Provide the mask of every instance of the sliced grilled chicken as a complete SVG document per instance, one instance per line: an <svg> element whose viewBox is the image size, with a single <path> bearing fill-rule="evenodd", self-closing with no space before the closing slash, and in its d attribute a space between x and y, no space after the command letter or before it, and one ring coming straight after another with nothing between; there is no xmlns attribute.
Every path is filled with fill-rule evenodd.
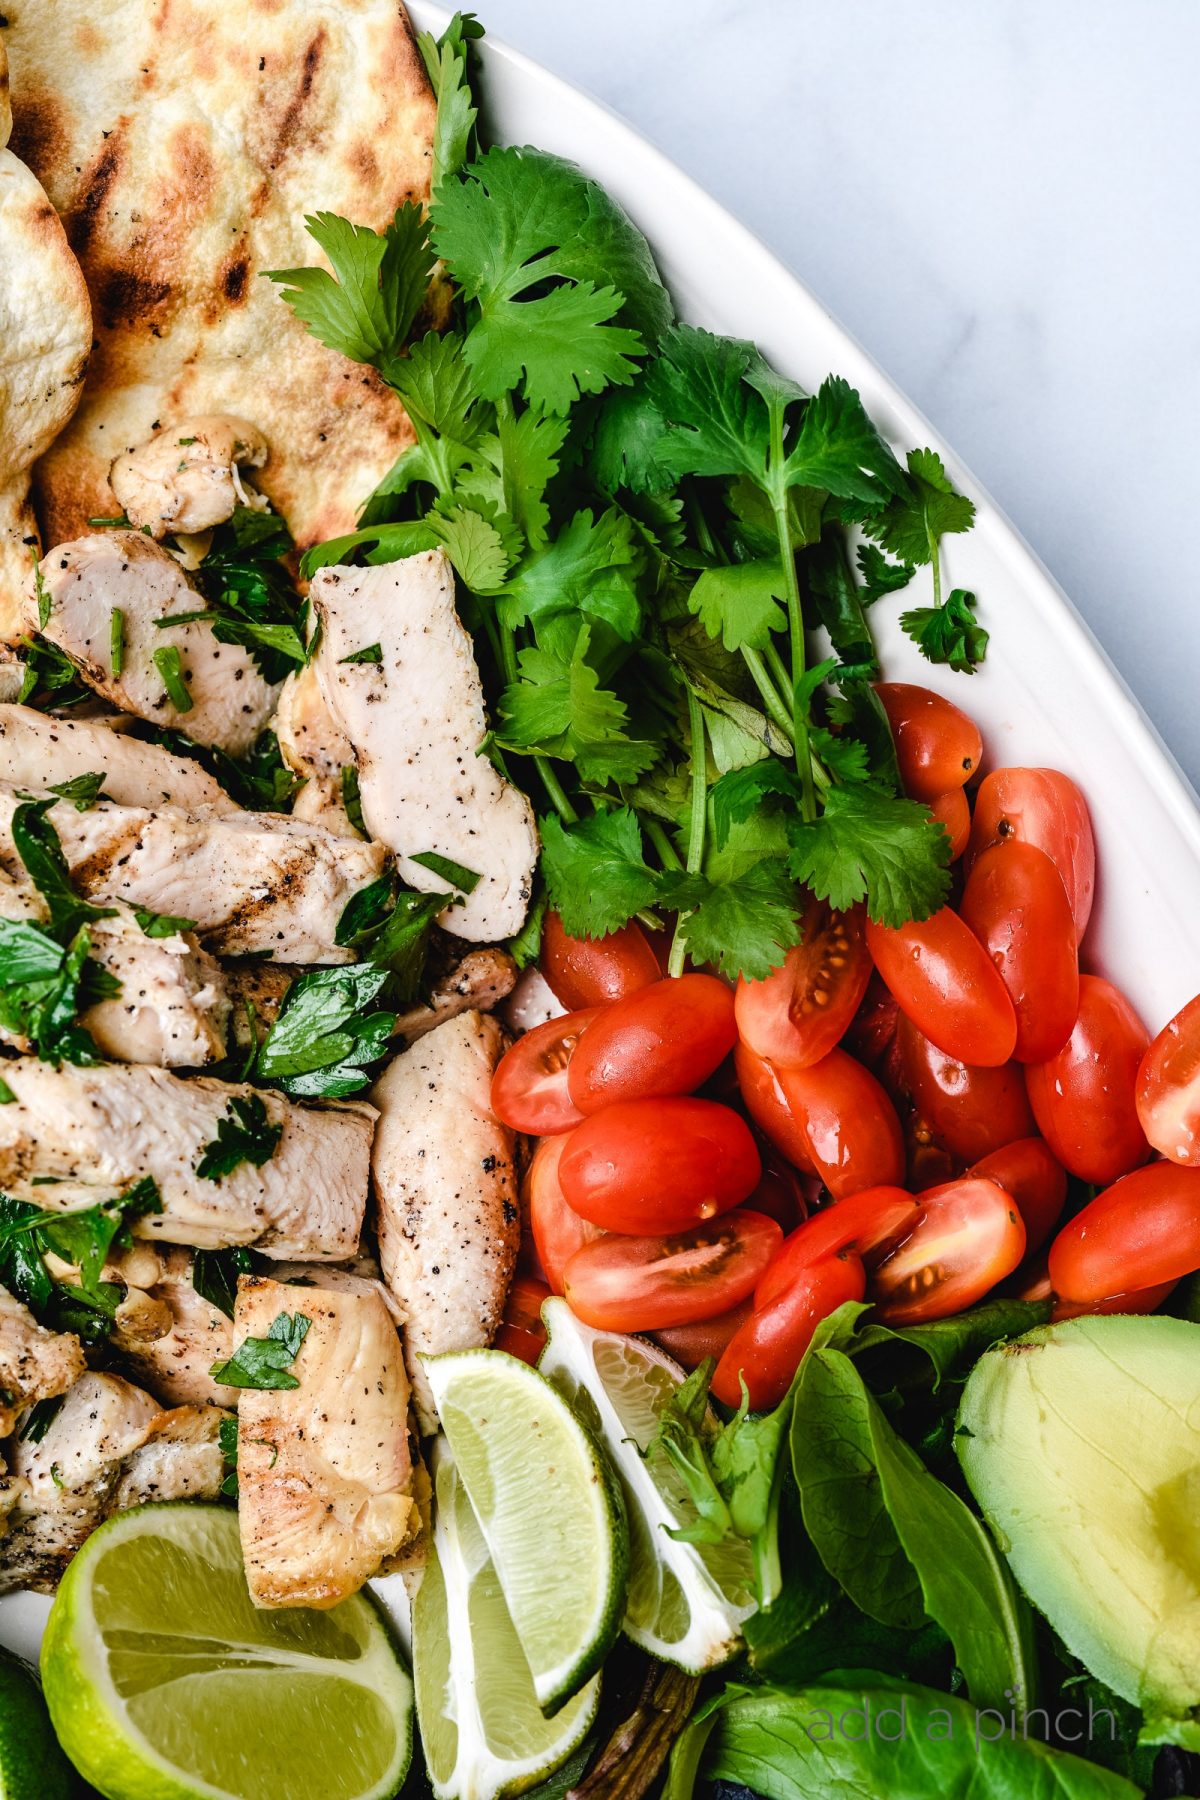
<svg viewBox="0 0 1200 1800"><path fill-rule="evenodd" d="M0 1439L11 1435L19 1412L38 1401L62 1395L84 1373L85 1363L79 1340L75 1335L49 1331L40 1326L25 1306L5 1289L0 1286Z"/></svg>
<svg viewBox="0 0 1200 1800"><path fill-rule="evenodd" d="M17 788L38 793L82 775L104 774L103 796L109 801L152 809L166 805L229 812L240 810L218 782L191 758L175 755L158 745L145 743L99 720L68 720L46 715L24 705L2 704L0 708L0 779Z"/></svg>
<svg viewBox="0 0 1200 1800"><path fill-rule="evenodd" d="M346 811L343 795L343 769L354 766L354 749L326 706L314 666L310 663L287 677L281 690L273 725L285 763L305 781L294 800L293 816L320 823L339 835L358 835Z"/></svg>
<svg viewBox="0 0 1200 1800"><path fill-rule="evenodd" d="M469 1011L438 1026L396 1059L372 1089L371 1098L380 1111L372 1156L376 1228L384 1280L407 1316L405 1348L418 1416L423 1430L436 1430L436 1412L418 1355L487 1345L499 1325L519 1246L520 1232L513 1133L492 1116L489 1102L491 1078L503 1046L502 1030L493 1018Z"/></svg>
<svg viewBox="0 0 1200 1800"><path fill-rule="evenodd" d="M517 968L512 956L498 947L486 947L470 951L434 984L426 1004L412 1008L397 1017L396 1035L412 1043L449 1019L468 1011L491 1012L512 990L517 980Z"/></svg>
<svg viewBox="0 0 1200 1800"><path fill-rule="evenodd" d="M248 1586L256 1606L329 1608L358 1589L405 1543L417 1524L408 1436L408 1387L397 1329L380 1295L292 1287L255 1277L241 1278L235 1314L235 1339L265 1338L281 1313L302 1313L311 1323L290 1372L300 1381L296 1390L244 1390L239 1399L239 1519Z"/></svg>
<svg viewBox="0 0 1200 1800"><path fill-rule="evenodd" d="M41 1440L15 1439L11 1450L12 1476L24 1485L8 1517L9 1531L0 1542L0 1593L24 1586L52 1592L70 1560L92 1530L111 1513L148 1500L216 1497L224 1474L217 1436L221 1414L212 1408L196 1415L186 1408L165 1413L149 1395L114 1375L87 1373L73 1384Z"/></svg>
<svg viewBox="0 0 1200 1800"><path fill-rule="evenodd" d="M335 837L323 828L274 814L247 812L220 814L167 807L153 810L100 803L83 813L64 800L49 811L76 886L91 899L123 902L194 921L197 936L217 955L266 955L294 963L341 963L353 954L334 945L338 921L351 895L381 874L386 855L381 845ZM16 877L23 873L11 836L11 818L20 797L16 789L0 783L0 859Z"/></svg>
<svg viewBox="0 0 1200 1800"><path fill-rule="evenodd" d="M405 1315L383 1280L379 1266L369 1254L361 1254L346 1264L282 1263L271 1272L277 1281L301 1287L309 1286L364 1296L376 1292L382 1298L397 1328L405 1324Z"/></svg>
<svg viewBox="0 0 1200 1800"><path fill-rule="evenodd" d="M116 458L108 475L111 488L133 527L159 539L170 533L197 534L229 519L238 504L265 509L266 499L243 485L240 470L262 468L268 457L267 441L252 422L234 415L213 414L189 417L159 431L153 438Z"/></svg>
<svg viewBox="0 0 1200 1800"><path fill-rule="evenodd" d="M454 861L480 877L471 894L440 917L444 930L476 942L493 942L515 934L527 914L538 847L533 811L526 797L502 778L482 750L487 731L482 689L470 639L456 615L452 567L440 550L371 568L326 567L315 574L309 593L323 634L312 662L331 715L353 747L364 819L369 835L396 853L400 875L411 886L425 892L447 888L447 881L412 859L429 851ZM354 662L345 659L378 644L380 659Z"/></svg>
<svg viewBox="0 0 1200 1800"><path fill-rule="evenodd" d="M160 1069L130 1065L54 1068L31 1057L5 1062L4 1078L17 1099L0 1107L0 1187L44 1207L62 1211L114 1195L147 1175L157 1182L164 1210L135 1222L136 1237L208 1248L250 1243L271 1257L342 1261L357 1252L367 1192L374 1109L358 1101L309 1109L272 1092L202 1077L184 1080ZM245 1160L219 1181L196 1174L196 1167L236 1098L261 1100L268 1122L283 1129L274 1153L259 1167ZM50 1185L34 1178L57 1177Z"/></svg>
<svg viewBox="0 0 1200 1800"><path fill-rule="evenodd" d="M118 1320L118 1328L109 1341L121 1364L135 1380L166 1406L237 1406L237 1391L214 1381L209 1371L214 1364L228 1359L234 1347L233 1320L203 1297L193 1284L194 1258L186 1248L150 1251L158 1261L152 1277L133 1292L144 1292L152 1302L166 1305L170 1322L165 1332L148 1340ZM146 1255L148 1247L138 1246L132 1256Z"/></svg>
<svg viewBox="0 0 1200 1800"><path fill-rule="evenodd" d="M158 621L171 616L204 612L207 603L169 552L138 531L108 530L56 546L40 564L41 590L51 605L42 633L75 661L85 682L120 708L155 724L179 728L198 744L217 745L236 757L248 751L270 718L279 689L264 679L245 646L219 643L210 624L202 621L160 628ZM176 652L191 705L182 708L173 701L155 653ZM26 600L27 627L38 629L38 598L32 580ZM120 636L120 673L114 671L114 639Z"/></svg>

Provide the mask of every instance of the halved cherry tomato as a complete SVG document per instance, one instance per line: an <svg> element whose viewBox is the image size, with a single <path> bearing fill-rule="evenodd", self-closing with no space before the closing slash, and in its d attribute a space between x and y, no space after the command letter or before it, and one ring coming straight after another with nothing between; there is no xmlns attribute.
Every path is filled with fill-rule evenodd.
<svg viewBox="0 0 1200 1800"><path fill-rule="evenodd" d="M542 1273L554 1293L563 1294L563 1272L567 1263L579 1248L604 1235L598 1227L583 1219L570 1208L563 1194L559 1174L559 1162L572 1134L566 1133L543 1139L537 1146L525 1177L524 1186L525 1209Z"/></svg>
<svg viewBox="0 0 1200 1800"><path fill-rule="evenodd" d="M762 1172L759 1182L746 1203L752 1209L774 1219L785 1233L790 1232L805 1218L808 1209L805 1194L796 1168L770 1140L756 1130L755 1135L762 1165Z"/></svg>
<svg viewBox="0 0 1200 1800"><path fill-rule="evenodd" d="M567 934L556 911L547 911L543 927L540 967L544 978L562 1005L573 1010L599 1006L621 999L660 979L662 973L653 945L635 920L603 938L573 937Z"/></svg>
<svg viewBox="0 0 1200 1800"><path fill-rule="evenodd" d="M760 1158L748 1125L731 1109L703 1099L673 1097L621 1101L588 1118L573 1133L559 1163L559 1178L566 1201L578 1214L606 1230L638 1235L682 1232L731 1209L752 1194L761 1174Z"/></svg>
<svg viewBox="0 0 1200 1800"><path fill-rule="evenodd" d="M756 1308L733 1336L718 1363L711 1385L712 1394L729 1406L737 1406L741 1399L741 1380L745 1381L751 1409L757 1411L775 1407L783 1398L819 1323L842 1304L863 1299L866 1275L861 1260L849 1252L805 1268L797 1280L764 1308Z"/></svg>
<svg viewBox="0 0 1200 1800"><path fill-rule="evenodd" d="M1136 1108L1142 1129L1151 1146L1174 1163L1190 1167L1200 1166L1200 996L1190 1001L1155 1038L1141 1061L1136 1082Z"/></svg>
<svg viewBox="0 0 1200 1800"><path fill-rule="evenodd" d="M883 1186L868 1189L820 1209L788 1236L755 1288L755 1306L761 1310L798 1279L803 1270L827 1257L852 1251L867 1263L916 1224L919 1208L918 1200L899 1187Z"/></svg>
<svg viewBox="0 0 1200 1800"><path fill-rule="evenodd" d="M1070 1301L1055 1298L1051 1314L1051 1322L1083 1316L1119 1314L1141 1315L1154 1312L1175 1289L1177 1282L1172 1281L1153 1287L1108 1297L1103 1300L1087 1302Z"/></svg>
<svg viewBox="0 0 1200 1800"><path fill-rule="evenodd" d="M1200 1171L1161 1161L1126 1175L1096 1197L1061 1229L1049 1253L1049 1275L1054 1292L1062 1299L1085 1302L1172 1282L1200 1269Z"/></svg>
<svg viewBox="0 0 1200 1800"><path fill-rule="evenodd" d="M955 862L962 856L968 845L971 826L971 813L965 790L959 786L936 796L928 802L932 814L945 828L950 841L950 861Z"/></svg>
<svg viewBox="0 0 1200 1800"><path fill-rule="evenodd" d="M509 1353L532 1365L536 1365L547 1340L547 1332L541 1320L541 1304L551 1295L548 1286L532 1277L518 1275L511 1284L502 1322L493 1341L493 1348Z"/></svg>
<svg viewBox="0 0 1200 1800"><path fill-rule="evenodd" d="M864 913L860 907L842 915L832 911L825 903L812 900L802 920L802 942L787 953L782 966L762 981L738 980L735 1017L739 1039L778 1068L808 1067L820 1060L838 1043L861 1003L873 968L863 932Z"/></svg>
<svg viewBox="0 0 1200 1800"><path fill-rule="evenodd" d="M903 1139L894 1107L875 1078L843 1050L832 1050L819 1064L805 1070L777 1070L742 1044L735 1050L735 1065L747 1111L768 1137L799 1166L809 1159L834 1198L840 1199L867 1187L899 1184L904 1170Z"/></svg>
<svg viewBox="0 0 1200 1800"><path fill-rule="evenodd" d="M843 1047L872 1071L877 1070L895 1041L900 1013L896 1002L877 972L873 971L862 1002L844 1037Z"/></svg>
<svg viewBox="0 0 1200 1800"><path fill-rule="evenodd" d="M1025 1251L1025 1228L1012 1197L993 1181L966 1177L919 1195L920 1215L911 1233L876 1267L869 1284L881 1318L889 1323L915 1324L945 1317L970 1307L1017 1267Z"/></svg>
<svg viewBox="0 0 1200 1800"><path fill-rule="evenodd" d="M1080 790L1068 776L1054 769L1005 768L993 771L982 782L975 799L969 855L972 861L992 844L1014 838L1043 850L1053 860L1063 882L1076 926L1077 940L1082 938L1091 913L1095 880L1095 849L1088 807Z"/></svg>
<svg viewBox="0 0 1200 1800"><path fill-rule="evenodd" d="M1025 1226L1027 1255L1041 1249L1061 1215L1067 1196L1067 1175L1043 1140L1036 1137L1026 1137L1010 1143L984 1157L967 1171L969 1177L987 1179L997 1182L1015 1201Z"/></svg>
<svg viewBox="0 0 1200 1800"><path fill-rule="evenodd" d="M574 1314L586 1323L602 1330L645 1332L719 1316L747 1297L783 1242L783 1233L773 1220L741 1207L681 1234L646 1237L610 1235L579 1250L565 1270L565 1296Z"/></svg>
<svg viewBox="0 0 1200 1800"><path fill-rule="evenodd" d="M1026 1068L1026 1085L1039 1130L1057 1158L1071 1174L1104 1186L1146 1161L1151 1153L1138 1119L1135 1097L1138 1070L1149 1043L1148 1033L1128 1000L1112 984L1094 975L1080 977L1080 1009L1071 1037L1055 1058Z"/></svg>
<svg viewBox="0 0 1200 1800"><path fill-rule="evenodd" d="M748 1298L716 1318L696 1321L690 1324L662 1329L652 1334L659 1345L686 1369L692 1370L709 1357L719 1360L734 1334L749 1317L752 1310L752 1300Z"/></svg>
<svg viewBox="0 0 1200 1800"><path fill-rule="evenodd" d="M963 786L977 769L982 755L982 737L976 725L960 708L932 690L912 684L883 682L875 685L894 737L901 778L909 796L927 802L953 788Z"/></svg>
<svg viewBox="0 0 1200 1800"><path fill-rule="evenodd" d="M491 1108L496 1117L514 1129L537 1137L568 1131L584 1117L571 1101L567 1083L568 1066L582 1035L601 1014L603 1008L591 1008L554 1018L521 1035L501 1059L494 1073L491 1090Z"/></svg>
<svg viewBox="0 0 1200 1800"><path fill-rule="evenodd" d="M961 1163L970 1163L1014 1140L1033 1135L1035 1128L1021 1069L1009 1064L999 1067L972 1067L946 1053L926 1038L907 1018L902 1017L898 1028L896 1068L902 1086L934 1136Z"/></svg>
<svg viewBox="0 0 1200 1800"><path fill-rule="evenodd" d="M901 1009L925 1037L952 1056L972 1066L998 1066L1010 1060L1017 1039L1016 1014L1002 978L975 935L952 908L945 906L924 921L912 921L898 928L888 928L867 920L867 940L875 965Z"/></svg>
<svg viewBox="0 0 1200 1800"><path fill-rule="evenodd" d="M612 1005L588 1029L571 1059L567 1079L570 1101L585 1115L618 1101L690 1093L712 1074L733 1048L737 1038L732 990L716 977L701 973L661 979Z"/></svg>
<svg viewBox="0 0 1200 1800"><path fill-rule="evenodd" d="M1045 1061L1063 1047L1070 1035L1078 1011L1079 983L1077 940L1074 921L1064 884L1053 861L1034 845L1013 838L985 849L975 860L960 905L961 916L980 941L997 968L1012 1000L1017 1019L1016 1060L1024 1063Z"/></svg>

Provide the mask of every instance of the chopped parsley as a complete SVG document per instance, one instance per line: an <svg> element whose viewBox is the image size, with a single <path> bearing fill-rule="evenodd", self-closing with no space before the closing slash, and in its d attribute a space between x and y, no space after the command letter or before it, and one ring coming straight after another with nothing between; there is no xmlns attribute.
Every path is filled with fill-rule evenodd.
<svg viewBox="0 0 1200 1800"><path fill-rule="evenodd" d="M179 648L172 645L160 647L154 650L152 659L162 679L167 697L176 713L185 714L192 710L194 703L183 672ZM179 620L171 620L166 623L178 624Z"/></svg>
<svg viewBox="0 0 1200 1800"><path fill-rule="evenodd" d="M70 801L80 813L85 812L94 807L107 778L106 773L86 773L50 786L47 791L59 798Z"/></svg>
<svg viewBox="0 0 1200 1800"><path fill-rule="evenodd" d="M289 1314L285 1312L278 1315L270 1327L267 1338L246 1337L227 1361L212 1364L210 1371L212 1378L222 1385L254 1390L296 1390L301 1384L291 1369L311 1325L311 1318L301 1313Z"/></svg>
<svg viewBox="0 0 1200 1800"><path fill-rule="evenodd" d="M269 1120L261 1096L232 1096L228 1102L226 1115L217 1123L215 1139L206 1145L196 1167L196 1173L203 1179L219 1181L245 1162L261 1168L274 1154L282 1137L283 1125Z"/></svg>

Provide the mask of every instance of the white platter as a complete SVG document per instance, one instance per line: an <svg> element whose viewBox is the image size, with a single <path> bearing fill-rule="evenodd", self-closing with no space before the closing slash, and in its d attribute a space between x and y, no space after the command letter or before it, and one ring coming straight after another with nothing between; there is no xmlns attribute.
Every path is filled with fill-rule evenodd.
<svg viewBox="0 0 1200 1800"><path fill-rule="evenodd" d="M1190 786L1067 597L951 449L811 292L745 228L637 132L599 103L491 36L482 46L485 125L490 139L548 149L573 160L606 187L645 233L682 316L715 332L753 339L776 366L813 391L830 371L844 376L858 389L877 424L898 449L929 444L938 451L957 486L977 503L978 521L969 536L943 542L944 585L973 589L991 639L985 668L969 679L927 664L898 628L899 605L882 600L871 616L887 674L937 687L971 712L984 732L987 763L1057 766L1079 781L1090 803L1098 848L1097 900L1084 948L1085 962L1121 983L1153 1031L1200 989L1200 808ZM49 1602L24 1593L0 1600L0 1644L34 1654ZM408 1612L398 1577L375 1585L403 1630ZM409 9L418 28L441 31L450 13L430 4L412 4Z"/></svg>

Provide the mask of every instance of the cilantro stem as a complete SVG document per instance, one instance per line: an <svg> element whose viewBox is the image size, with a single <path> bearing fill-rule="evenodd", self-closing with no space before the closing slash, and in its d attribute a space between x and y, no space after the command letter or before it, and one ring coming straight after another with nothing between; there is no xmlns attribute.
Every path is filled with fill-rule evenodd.
<svg viewBox="0 0 1200 1800"><path fill-rule="evenodd" d="M644 829L664 866L669 870L679 872L683 871L684 865L671 842L662 823L658 820L648 816L641 819Z"/></svg>
<svg viewBox="0 0 1200 1800"><path fill-rule="evenodd" d="M540 754L534 755L533 759L548 796L564 823L569 825L578 822L579 815L567 796L555 774L548 758Z"/></svg>
<svg viewBox="0 0 1200 1800"><path fill-rule="evenodd" d="M706 738L703 713L698 699L690 685L686 688L689 728L691 771L691 799L688 848L686 867L688 874L698 874L702 868L707 810ZM681 928L688 914L680 913L668 961L668 976L682 975L686 954L686 940Z"/></svg>
<svg viewBox="0 0 1200 1800"><path fill-rule="evenodd" d="M770 676L759 652L743 646L741 654L762 699L768 716L784 735L790 748L792 743L792 718Z"/></svg>
<svg viewBox="0 0 1200 1800"><path fill-rule="evenodd" d="M785 578L791 660L792 736L796 766L801 785L801 807L804 819L812 823L817 816L808 731L807 704L801 698L801 684L806 668L806 649L802 606L789 517L787 484L784 477L783 408L777 404L771 408L771 452L768 490L775 519L780 558Z"/></svg>
<svg viewBox="0 0 1200 1800"><path fill-rule="evenodd" d="M512 629L495 620L484 608L483 613L507 684L515 685L519 679L515 635ZM533 753L532 758L548 797L564 824L570 825L578 822L579 815L566 794L552 767L550 760L543 754Z"/></svg>

